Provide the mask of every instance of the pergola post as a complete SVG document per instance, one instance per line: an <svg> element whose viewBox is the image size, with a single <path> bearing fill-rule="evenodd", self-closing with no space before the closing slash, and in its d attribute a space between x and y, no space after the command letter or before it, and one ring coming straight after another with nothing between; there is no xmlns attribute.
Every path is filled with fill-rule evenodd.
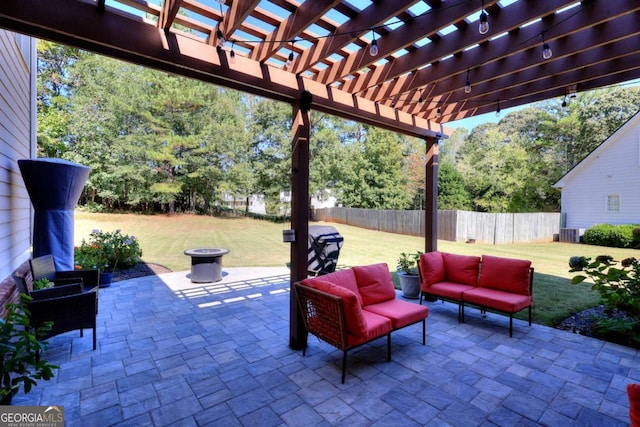
<svg viewBox="0 0 640 427"><path fill-rule="evenodd" d="M310 211L309 206L309 152L310 130L310 115L311 93L304 91L300 99L293 104L292 151L291 190L291 226L295 234L295 241L291 243L290 284L290 336L289 347L295 350L303 349L306 345L307 335L302 316L298 307L293 283L307 278L308 264L308 224Z"/></svg>
<svg viewBox="0 0 640 427"><path fill-rule="evenodd" d="M426 157L425 180L425 252L437 251L437 231L438 227L437 220L437 202L438 188L437 184L438 168L438 138L431 137L425 139L426 143Z"/></svg>

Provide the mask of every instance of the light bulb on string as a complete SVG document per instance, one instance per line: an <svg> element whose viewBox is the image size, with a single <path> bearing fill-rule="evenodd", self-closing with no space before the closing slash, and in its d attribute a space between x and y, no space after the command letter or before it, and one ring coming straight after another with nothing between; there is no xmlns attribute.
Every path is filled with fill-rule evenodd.
<svg viewBox="0 0 640 427"><path fill-rule="evenodd" d="M563 110L566 110L567 106L566 94L565 93L561 106Z"/></svg>
<svg viewBox="0 0 640 427"><path fill-rule="evenodd" d="M467 70L466 80L464 88L464 92L467 94L471 93L471 84L469 74L470 76L470 70Z"/></svg>
<svg viewBox="0 0 640 427"><path fill-rule="evenodd" d="M547 60L551 58L553 54L549 44L545 41L544 32L544 31L540 33L540 34L542 38L543 45L542 46L543 51L542 54L544 60Z"/></svg>
<svg viewBox="0 0 640 427"><path fill-rule="evenodd" d="M225 46L226 40L222 31L220 28L220 26L219 25L217 31L216 29L217 42L217 46L221 48Z"/></svg>
<svg viewBox="0 0 640 427"><path fill-rule="evenodd" d="M442 113L441 108L439 105L437 108L437 112L436 114L437 118L441 118L442 117Z"/></svg>
<svg viewBox="0 0 640 427"><path fill-rule="evenodd" d="M479 33L483 35L488 33L489 29L488 16L484 8L484 0L482 2L482 10L480 14L479 21Z"/></svg>
<svg viewBox="0 0 640 427"><path fill-rule="evenodd" d="M234 47L235 41L232 41L232 45L230 53L230 63L234 64L235 62L235 54Z"/></svg>
<svg viewBox="0 0 640 427"><path fill-rule="evenodd" d="M543 43L543 59L547 60L551 58L553 54L553 53L548 43L544 42L546 43Z"/></svg>
<svg viewBox="0 0 640 427"><path fill-rule="evenodd" d="M379 51L376 38L375 37L375 31L374 33L372 29L373 38L371 43L369 52L371 56L375 56L374 57L378 55Z"/></svg>
<svg viewBox="0 0 640 427"><path fill-rule="evenodd" d="M497 108L495 113L496 115L496 117L500 117L501 112L500 103L498 100L497 104Z"/></svg>

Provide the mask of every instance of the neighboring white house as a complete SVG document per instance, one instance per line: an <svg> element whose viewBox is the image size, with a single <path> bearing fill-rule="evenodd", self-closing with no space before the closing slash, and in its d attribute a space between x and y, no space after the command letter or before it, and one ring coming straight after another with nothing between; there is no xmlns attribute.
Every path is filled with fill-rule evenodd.
<svg viewBox="0 0 640 427"><path fill-rule="evenodd" d="M313 209L327 208L336 206L337 200L332 194L331 190L326 190L323 192L319 192L311 196L311 205ZM257 214L266 214L266 205L263 195L251 195L249 199L249 212ZM290 191L280 191L280 215L286 215L290 214L290 210L291 196ZM234 202L233 197L229 195L224 195L223 199L228 208L233 208ZM235 203L237 208L244 209L246 201L242 200L236 200Z"/></svg>
<svg viewBox="0 0 640 427"><path fill-rule="evenodd" d="M558 181L553 187L561 189L561 212L566 215L566 229L584 229L600 223L619 224L640 224L640 113L637 113L585 158Z"/></svg>

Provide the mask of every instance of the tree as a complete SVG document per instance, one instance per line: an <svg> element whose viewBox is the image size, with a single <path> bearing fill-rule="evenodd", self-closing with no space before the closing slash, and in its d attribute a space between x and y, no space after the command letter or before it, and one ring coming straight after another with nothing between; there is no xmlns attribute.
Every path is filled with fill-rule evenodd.
<svg viewBox="0 0 640 427"><path fill-rule="evenodd" d="M464 180L462 176L450 162L440 162L438 174L438 199L437 201L438 209L451 210L472 210L472 201L469 192L466 190Z"/></svg>
<svg viewBox="0 0 640 427"><path fill-rule="evenodd" d="M249 160L251 167L255 174L255 186L252 193L264 195L267 213L274 214L281 214L280 192L290 190L291 148L292 108L287 104L254 98L251 107L250 128L251 138Z"/></svg>
<svg viewBox="0 0 640 427"><path fill-rule="evenodd" d="M37 133L38 153L39 157L62 157L67 150L69 127L72 117L70 113L70 105L67 95L74 84L69 74L69 69L83 54L76 49L38 39L37 46L38 57L37 66L37 118L38 126Z"/></svg>
<svg viewBox="0 0 640 427"><path fill-rule="evenodd" d="M350 149L355 160L353 172L348 176L342 184L342 201L345 206L378 209L404 209L409 206L410 198L406 191L406 178L402 172L402 152L400 140L396 134L374 127L366 127L366 142L361 144L354 144Z"/></svg>

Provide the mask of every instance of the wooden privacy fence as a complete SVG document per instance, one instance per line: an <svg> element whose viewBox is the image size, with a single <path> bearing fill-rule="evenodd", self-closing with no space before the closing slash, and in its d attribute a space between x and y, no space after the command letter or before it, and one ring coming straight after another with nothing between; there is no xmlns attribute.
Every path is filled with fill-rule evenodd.
<svg viewBox="0 0 640 427"><path fill-rule="evenodd" d="M480 243L500 244L534 242L550 242L558 239L562 220L562 213L488 213L453 210L438 210L438 239L459 242L473 241ZM314 210L314 220L341 223L374 230L408 235L425 236L425 213L421 210L379 210L335 207Z"/></svg>

